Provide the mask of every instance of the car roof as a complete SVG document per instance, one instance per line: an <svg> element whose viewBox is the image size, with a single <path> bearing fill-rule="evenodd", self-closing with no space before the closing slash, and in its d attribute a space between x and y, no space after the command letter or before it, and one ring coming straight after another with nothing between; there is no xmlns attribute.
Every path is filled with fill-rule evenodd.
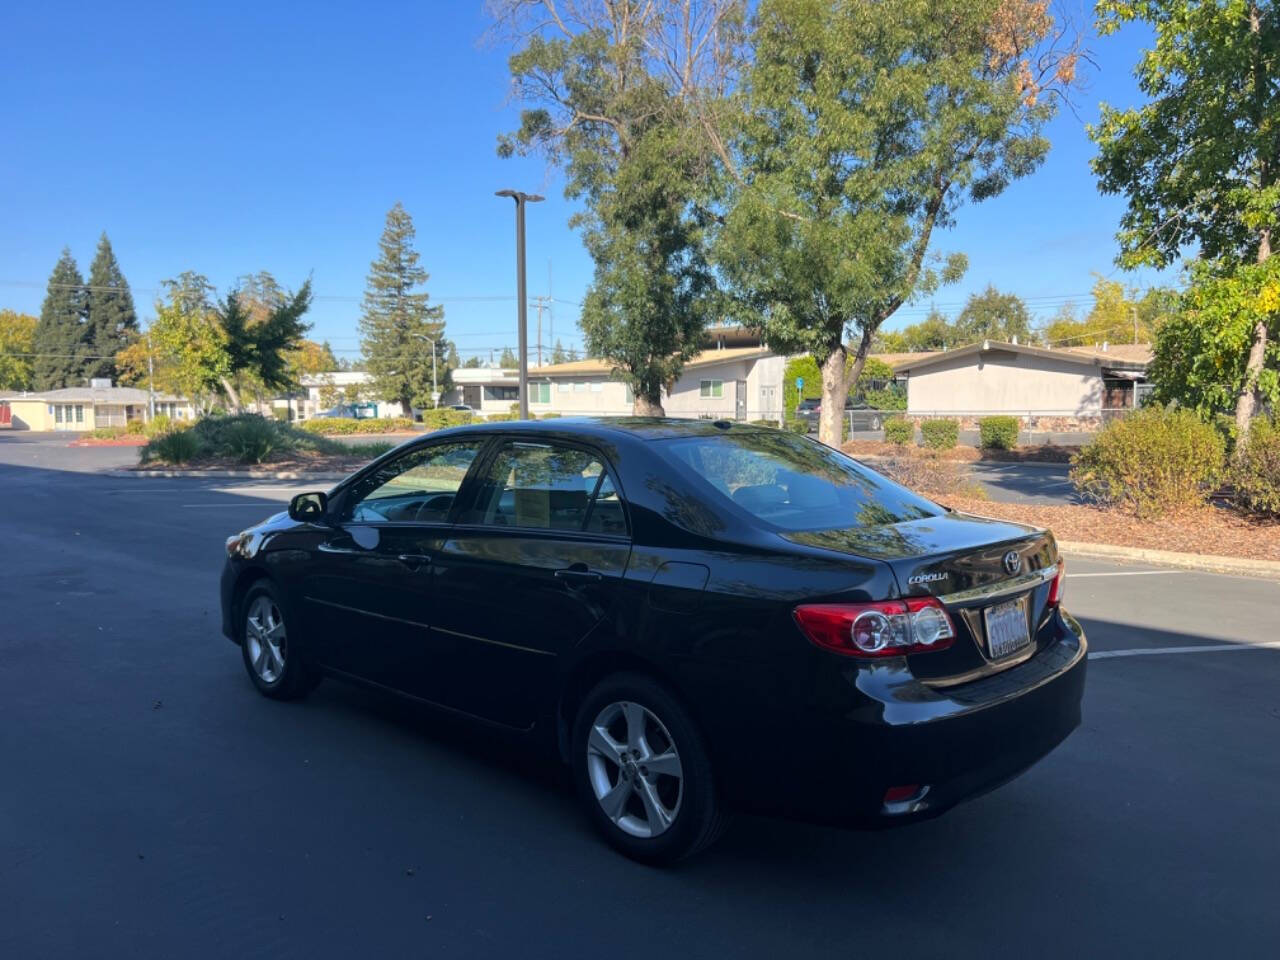
<svg viewBox="0 0 1280 960"><path fill-rule="evenodd" d="M481 422L458 428L459 431L541 433L590 437L602 439L624 436L647 440L669 439L679 437L720 435L730 430L760 432L769 429L727 419L717 420L647 417L558 417L539 421L532 420Z"/></svg>

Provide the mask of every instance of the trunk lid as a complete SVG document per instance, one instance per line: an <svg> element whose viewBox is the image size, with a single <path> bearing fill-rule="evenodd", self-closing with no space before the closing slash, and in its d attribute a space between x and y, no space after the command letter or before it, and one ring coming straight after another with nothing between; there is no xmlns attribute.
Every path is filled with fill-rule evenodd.
<svg viewBox="0 0 1280 960"><path fill-rule="evenodd" d="M1050 580L1059 558L1051 532L1015 523L950 512L941 515L882 525L790 533L785 536L793 542L885 562L894 573L900 596L934 595L943 600L957 629L956 642L948 649L909 657L913 673L922 679L941 685L958 683L1013 666L1032 656L1039 646L1038 634L1050 614L1047 604ZM1005 657L990 657L983 610L995 604L1025 597L1031 645Z"/></svg>

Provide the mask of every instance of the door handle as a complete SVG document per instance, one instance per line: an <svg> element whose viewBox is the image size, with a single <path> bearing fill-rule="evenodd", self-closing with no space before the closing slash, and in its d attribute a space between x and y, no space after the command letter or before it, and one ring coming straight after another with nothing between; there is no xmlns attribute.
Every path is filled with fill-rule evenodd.
<svg viewBox="0 0 1280 960"><path fill-rule="evenodd" d="M555 578L566 581L575 582L601 582L603 578L602 574L589 570L584 565L556 570L554 574Z"/></svg>
<svg viewBox="0 0 1280 960"><path fill-rule="evenodd" d="M396 557L400 562L413 570L417 570L431 563L431 557L426 554L400 554Z"/></svg>

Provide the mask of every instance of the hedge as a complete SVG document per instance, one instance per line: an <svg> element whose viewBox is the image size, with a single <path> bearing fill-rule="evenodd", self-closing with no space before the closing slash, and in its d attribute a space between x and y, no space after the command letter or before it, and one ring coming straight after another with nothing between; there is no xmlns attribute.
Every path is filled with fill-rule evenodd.
<svg viewBox="0 0 1280 960"><path fill-rule="evenodd" d="M914 439L915 428L913 423L905 418L895 417L885 420L883 424L885 441L900 446L909 445Z"/></svg>
<svg viewBox="0 0 1280 960"><path fill-rule="evenodd" d="M1230 474L1236 505L1243 510L1265 516L1280 517L1280 424L1266 418L1256 418L1250 425L1246 442L1237 448Z"/></svg>
<svg viewBox="0 0 1280 960"><path fill-rule="evenodd" d="M957 420L946 418L924 420L921 424L921 431L923 444L932 449L943 450L952 449L956 446L958 439L959 424Z"/></svg>
<svg viewBox="0 0 1280 960"><path fill-rule="evenodd" d="M979 422L980 441L981 447L988 449L1011 450L1017 447L1020 427L1018 417L1001 415L981 418Z"/></svg>
<svg viewBox="0 0 1280 960"><path fill-rule="evenodd" d="M378 434L410 431L414 430L414 422L407 418L374 418L362 419L340 418L313 418L303 422L300 427L310 433L324 435ZM428 411L434 413L445 411Z"/></svg>

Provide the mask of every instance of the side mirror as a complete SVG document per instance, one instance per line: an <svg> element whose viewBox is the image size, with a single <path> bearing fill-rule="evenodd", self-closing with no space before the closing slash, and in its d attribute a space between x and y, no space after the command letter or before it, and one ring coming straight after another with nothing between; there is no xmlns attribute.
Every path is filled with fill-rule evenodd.
<svg viewBox="0 0 1280 960"><path fill-rule="evenodd" d="M290 501L288 508L288 515L292 520L300 522L312 522L320 520L326 513L328 504L327 495L322 492L312 492L295 495Z"/></svg>

